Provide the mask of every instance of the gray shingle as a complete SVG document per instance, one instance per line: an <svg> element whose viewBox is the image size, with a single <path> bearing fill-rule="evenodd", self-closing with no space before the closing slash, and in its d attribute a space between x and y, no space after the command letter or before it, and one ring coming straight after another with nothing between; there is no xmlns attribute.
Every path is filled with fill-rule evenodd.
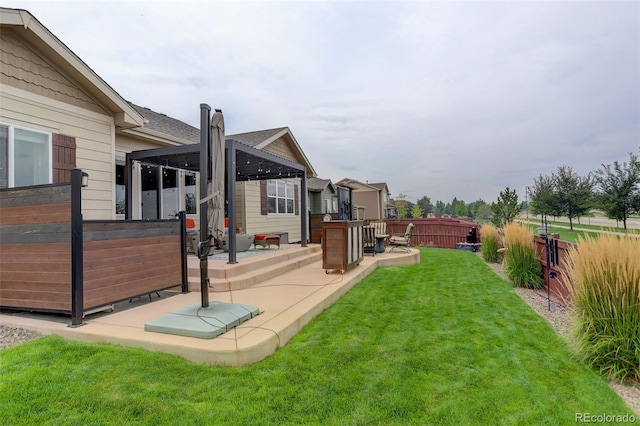
<svg viewBox="0 0 640 426"><path fill-rule="evenodd" d="M199 129L181 121L167 116L167 115L155 112L148 108L139 106L132 103L129 104L144 117L149 123L145 123L144 127L163 134L186 140L192 143L199 143L200 139L200 131Z"/></svg>
<svg viewBox="0 0 640 426"><path fill-rule="evenodd" d="M229 137L241 143L254 147L264 141L272 137L278 133L286 129L286 127L277 128L257 131L251 132L241 133L233 135L226 135Z"/></svg>

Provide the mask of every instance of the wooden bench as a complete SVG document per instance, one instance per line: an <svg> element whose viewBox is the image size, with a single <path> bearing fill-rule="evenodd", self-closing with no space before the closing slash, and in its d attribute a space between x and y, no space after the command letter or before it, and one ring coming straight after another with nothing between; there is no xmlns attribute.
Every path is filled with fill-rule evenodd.
<svg viewBox="0 0 640 426"><path fill-rule="evenodd" d="M280 236L276 234L256 234L254 237L254 248L257 248L258 245L262 246L263 248L268 247L273 244L278 246L278 250L280 247Z"/></svg>

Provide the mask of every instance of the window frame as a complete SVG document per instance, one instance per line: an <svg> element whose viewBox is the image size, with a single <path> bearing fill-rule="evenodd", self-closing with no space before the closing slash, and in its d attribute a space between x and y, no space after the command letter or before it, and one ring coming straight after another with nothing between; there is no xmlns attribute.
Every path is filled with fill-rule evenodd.
<svg viewBox="0 0 640 426"><path fill-rule="evenodd" d="M295 184L284 180L270 179L267 182L267 211L268 215L291 216L295 216L296 207ZM281 212L281 202L284 207L285 212ZM275 185L275 195L272 195L273 191ZM270 200L275 200L274 202L270 202Z"/></svg>
<svg viewBox="0 0 640 426"><path fill-rule="evenodd" d="M7 127L7 139L8 144L7 153L7 165L8 169L7 174L7 188L15 188L15 170L16 166L15 155L15 130L17 129L28 132L29 132L47 136L47 154L48 158L47 165L47 182L35 183L32 185L51 184L53 181L53 145L52 132L48 132L27 127L8 123L0 122L0 126Z"/></svg>

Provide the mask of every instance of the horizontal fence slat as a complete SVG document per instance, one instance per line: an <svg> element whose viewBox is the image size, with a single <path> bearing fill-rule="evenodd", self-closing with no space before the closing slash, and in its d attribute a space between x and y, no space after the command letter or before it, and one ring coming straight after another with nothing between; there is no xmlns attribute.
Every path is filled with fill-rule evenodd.
<svg viewBox="0 0 640 426"><path fill-rule="evenodd" d="M0 240L2 244L39 244L65 242L71 242L71 222L65 223L44 223L32 224L6 225L0 226Z"/></svg>
<svg viewBox="0 0 640 426"><path fill-rule="evenodd" d="M46 204L71 203L71 183L63 183L61 184L54 184L31 186L15 188L7 188L0 190L0 205L3 207L29 206Z"/></svg>
<svg viewBox="0 0 640 426"><path fill-rule="evenodd" d="M18 297L20 298L9 299L11 298L4 299L0 299L0 307L7 309L32 310L54 313L62 312L63 313L70 313L71 307L70 303L47 300L28 300Z"/></svg>
<svg viewBox="0 0 640 426"><path fill-rule="evenodd" d="M96 221L84 222L83 226L84 242L111 240L144 238L169 235L181 235L180 222L176 220L168 220L166 221Z"/></svg>
<svg viewBox="0 0 640 426"><path fill-rule="evenodd" d="M2 206L2 214L0 217L0 225L34 224L43 223L51 223L70 222L71 218L71 213L70 204L66 204L56 203L57 204L34 205L10 207Z"/></svg>
<svg viewBox="0 0 640 426"><path fill-rule="evenodd" d="M146 277L160 277L175 272L176 266L179 266L179 263L161 265L159 264L144 264L140 267L136 269L132 268L128 268L124 271L115 272L117 269L110 275L103 274L103 270L99 271L100 273L85 275L85 289L88 290L99 288L115 288L125 283L134 282Z"/></svg>

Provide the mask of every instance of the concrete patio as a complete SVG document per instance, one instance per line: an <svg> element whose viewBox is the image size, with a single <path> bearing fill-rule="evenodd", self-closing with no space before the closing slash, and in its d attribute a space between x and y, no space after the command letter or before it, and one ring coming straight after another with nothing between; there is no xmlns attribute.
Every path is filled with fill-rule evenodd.
<svg viewBox="0 0 640 426"><path fill-rule="evenodd" d="M211 280L209 300L213 302L240 303L259 307L260 314L226 333L213 339L203 339L144 331L145 323L167 313L201 301L199 290L199 259L191 256L188 262L190 292L185 294L163 292L162 297L142 298L135 304L120 303L127 309L117 309L113 312L102 312L86 316L82 327L69 327L69 317L25 312L4 312L0 314L0 324L34 330L46 334L56 334L68 339L89 342L104 342L175 354L194 362L215 365L242 366L260 361L285 345L309 322L372 272L376 267L406 265L420 263L420 252L414 249L407 253L386 251L375 256L366 255L360 265L342 274L338 271L325 272L322 266L322 251L318 244L304 248L293 244L281 250L268 250L239 260L238 264L230 265L224 260L209 260L209 274Z"/></svg>

